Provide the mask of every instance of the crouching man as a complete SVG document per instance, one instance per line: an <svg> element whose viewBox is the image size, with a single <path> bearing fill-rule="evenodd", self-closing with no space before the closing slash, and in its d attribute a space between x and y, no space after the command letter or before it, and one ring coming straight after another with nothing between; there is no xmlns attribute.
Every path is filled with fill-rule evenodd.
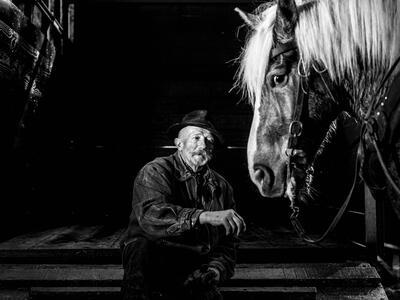
<svg viewBox="0 0 400 300"><path fill-rule="evenodd" d="M222 137L208 119L206 110L197 110L185 115L180 123L172 125L167 132L173 140L178 150L170 156L157 158L144 166L139 172L134 182L132 208L129 224L121 243L124 274L122 289L123 299L151 299L167 294L169 299L222 299L217 285L233 276L236 258L235 239L245 228L245 220L236 212L232 188L224 178L209 167L208 162L212 159L214 148L222 144Z"/></svg>

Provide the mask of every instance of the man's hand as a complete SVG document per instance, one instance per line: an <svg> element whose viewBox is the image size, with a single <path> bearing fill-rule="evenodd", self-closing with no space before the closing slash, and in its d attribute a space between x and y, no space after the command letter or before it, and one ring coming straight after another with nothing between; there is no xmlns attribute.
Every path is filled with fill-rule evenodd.
<svg viewBox="0 0 400 300"><path fill-rule="evenodd" d="M218 270L207 265L202 265L199 269L195 270L192 274L190 274L184 283L185 287L191 290L200 290L209 288L209 287L217 285L218 284L220 275Z"/></svg>
<svg viewBox="0 0 400 300"><path fill-rule="evenodd" d="M213 267L208 267L208 270L215 272L215 275L213 280L217 283L219 282L220 278L220 271L217 269Z"/></svg>
<svg viewBox="0 0 400 300"><path fill-rule="evenodd" d="M241 232L246 230L246 225L242 217L232 209L227 210L217 211L205 211L200 214L199 219L200 224L209 224L213 226L224 226L226 231L226 235L232 234L236 234L238 237Z"/></svg>

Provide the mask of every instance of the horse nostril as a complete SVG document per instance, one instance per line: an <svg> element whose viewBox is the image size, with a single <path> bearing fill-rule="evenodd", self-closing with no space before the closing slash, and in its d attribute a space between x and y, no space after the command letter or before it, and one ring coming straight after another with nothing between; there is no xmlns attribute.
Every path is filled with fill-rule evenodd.
<svg viewBox="0 0 400 300"><path fill-rule="evenodd" d="M271 169L265 166L260 164L256 164L255 166L254 164L254 177L256 181L262 188L262 186L266 186L268 185L271 189L274 183L274 177L273 173Z"/></svg>

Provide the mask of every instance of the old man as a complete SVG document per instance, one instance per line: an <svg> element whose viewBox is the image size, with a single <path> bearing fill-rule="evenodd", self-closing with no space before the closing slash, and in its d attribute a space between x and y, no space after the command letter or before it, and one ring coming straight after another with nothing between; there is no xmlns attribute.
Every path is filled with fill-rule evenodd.
<svg viewBox="0 0 400 300"><path fill-rule="evenodd" d="M139 172L134 182L132 208L129 224L121 244L124 273L122 289L123 299L150 299L163 295L175 299L222 299L218 286L233 275L236 257L235 240L238 235L245 230L245 221L236 211L232 187L222 176L210 168L208 164L213 157L215 148L223 144L222 136L208 119L206 110L196 110L185 115L180 123L173 124L167 131L178 150L170 156L157 158L145 165Z"/></svg>

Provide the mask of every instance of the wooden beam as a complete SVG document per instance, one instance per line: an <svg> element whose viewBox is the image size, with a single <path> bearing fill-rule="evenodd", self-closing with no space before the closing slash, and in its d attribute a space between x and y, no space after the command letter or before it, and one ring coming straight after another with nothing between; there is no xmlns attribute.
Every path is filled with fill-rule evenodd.
<svg viewBox="0 0 400 300"><path fill-rule="evenodd" d="M231 299L229 300L240 299L265 299L284 300L295 299L312 300L316 299L317 291L316 287L223 287L220 289L225 299ZM64 299L68 298L73 299L98 299L96 297L115 299L120 295L120 287L31 287L31 297L34 299L44 297L55 299L61 298Z"/></svg>
<svg viewBox="0 0 400 300"><path fill-rule="evenodd" d="M365 220L365 238L367 249L372 259L376 260L378 256L383 257L384 252L383 235L384 230L383 217L383 201L380 197L374 198L367 184L364 184Z"/></svg>
<svg viewBox="0 0 400 300"><path fill-rule="evenodd" d="M30 299L29 295L29 291L27 289L25 290L0 290L0 300L28 300Z"/></svg>
<svg viewBox="0 0 400 300"><path fill-rule="evenodd" d="M344 299L359 300L371 299L389 300L382 285L380 284L374 288L362 287L357 286L342 288L344 287L322 287L318 289L318 299L321 300Z"/></svg>
<svg viewBox="0 0 400 300"><path fill-rule="evenodd" d="M222 287L221 291L225 299L261 299L272 299L276 300L291 299L295 299L312 300L317 299L317 289L314 287L294 287L289 287Z"/></svg>
<svg viewBox="0 0 400 300"><path fill-rule="evenodd" d="M380 278L376 270L367 263L313 263L309 264L241 264L237 265L234 276L225 284L228 286L323 286L327 285L334 286L375 286L380 283ZM0 266L0 285L5 287L16 286L120 286L123 274L123 268L119 265L50 265L18 264L12 265L4 264Z"/></svg>
<svg viewBox="0 0 400 300"><path fill-rule="evenodd" d="M340 299L347 299L358 300L373 299L388 300L387 296L382 285L374 287L322 287L318 288L312 287L221 287L221 291L225 299L233 300L246 299L259 300L272 299L277 300L300 299L304 300L313 299L325 300ZM43 298L52 299L80 299L117 299L120 295L120 287L32 287L30 295L32 299L39 299ZM28 298L0 298L0 300L10 299L27 300ZM22 292L14 291L8 291L10 295L15 295Z"/></svg>

